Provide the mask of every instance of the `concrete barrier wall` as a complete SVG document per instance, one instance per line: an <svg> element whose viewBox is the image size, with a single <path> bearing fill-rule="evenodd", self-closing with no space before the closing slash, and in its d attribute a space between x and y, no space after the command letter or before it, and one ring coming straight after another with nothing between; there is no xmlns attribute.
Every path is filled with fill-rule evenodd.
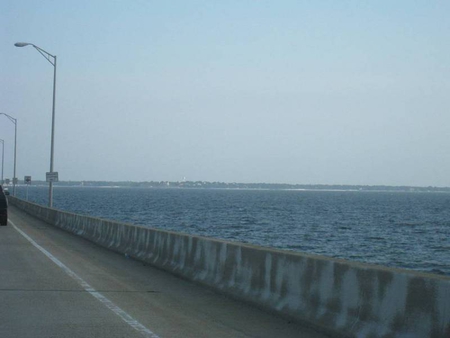
<svg viewBox="0 0 450 338"><path fill-rule="evenodd" d="M336 336L363 337L450 337L450 278L413 272L408 270L386 268L317 256L290 252L152 229L68 213L26 202L10 196L10 203L30 214L50 224L76 234L107 248L123 253L175 274L218 290L234 297L289 317Z"/></svg>

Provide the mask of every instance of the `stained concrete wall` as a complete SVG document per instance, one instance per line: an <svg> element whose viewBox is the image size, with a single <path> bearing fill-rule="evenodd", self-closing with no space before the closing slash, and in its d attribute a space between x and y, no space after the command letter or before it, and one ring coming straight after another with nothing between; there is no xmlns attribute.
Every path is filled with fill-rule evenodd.
<svg viewBox="0 0 450 338"><path fill-rule="evenodd" d="M323 257L290 252L146 228L58 211L10 197L11 204L48 223L76 234L115 251L123 253L188 279L208 286L237 298L305 323L336 336L365 337L450 337L450 278L397 269L393 269Z"/></svg>

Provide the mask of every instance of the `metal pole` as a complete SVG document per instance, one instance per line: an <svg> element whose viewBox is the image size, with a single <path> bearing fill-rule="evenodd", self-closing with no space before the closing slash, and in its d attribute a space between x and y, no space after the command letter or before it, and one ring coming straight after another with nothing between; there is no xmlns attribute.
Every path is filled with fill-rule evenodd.
<svg viewBox="0 0 450 338"><path fill-rule="evenodd" d="M56 72L57 58L58 57L54 56L54 69L53 90L53 95L52 116L52 121L51 140L51 144L50 165L50 172L53 173L54 155L54 140L55 118L55 105L56 83ZM49 207L52 208L53 204L53 183L51 180L49 183Z"/></svg>
<svg viewBox="0 0 450 338"><path fill-rule="evenodd" d="M16 148L17 142L17 119L15 119L15 136L14 153L14 162L13 187L13 196L16 196L16 178L17 180L16 173L16 154L17 146Z"/></svg>
<svg viewBox="0 0 450 338"><path fill-rule="evenodd" d="M0 140L2 143L2 167L1 182L0 184L3 184L4 178L4 140Z"/></svg>
<svg viewBox="0 0 450 338"><path fill-rule="evenodd" d="M15 193L16 191L15 186L16 186L14 178L16 178L16 156L17 134L17 119L5 113L0 113L0 115L3 115L7 117L15 126L15 134L14 153L14 164L13 183L13 194L15 197ZM3 176L3 171L2 174Z"/></svg>

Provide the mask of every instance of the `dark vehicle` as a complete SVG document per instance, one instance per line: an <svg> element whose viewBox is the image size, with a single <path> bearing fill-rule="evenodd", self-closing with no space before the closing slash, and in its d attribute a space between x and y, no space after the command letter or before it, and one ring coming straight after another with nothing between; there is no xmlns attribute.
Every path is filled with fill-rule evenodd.
<svg viewBox="0 0 450 338"><path fill-rule="evenodd" d="M8 217L8 202L2 187L0 185L0 225L4 226L7 225Z"/></svg>

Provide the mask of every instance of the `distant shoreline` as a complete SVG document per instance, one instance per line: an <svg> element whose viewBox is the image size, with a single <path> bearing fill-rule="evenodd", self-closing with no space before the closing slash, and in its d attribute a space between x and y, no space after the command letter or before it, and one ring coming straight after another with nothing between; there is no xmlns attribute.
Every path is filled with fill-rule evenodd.
<svg viewBox="0 0 450 338"><path fill-rule="evenodd" d="M174 188L181 189L216 189L239 190L281 190L304 191L325 191L348 192L348 191L359 192L446 192L450 193L450 187L434 187L430 186L426 187L409 186L359 185L341 185L311 184L288 184L266 183L231 183L217 182L195 181L183 181L175 182L165 181L135 182L125 181L121 182L107 181L62 181L54 183L54 187L93 187L116 188L161 188L170 189ZM48 183L44 181L33 181L31 186L35 187L44 186L48 186ZM4 188L12 188L12 185L5 185ZM25 187L25 184L19 184L18 187Z"/></svg>

